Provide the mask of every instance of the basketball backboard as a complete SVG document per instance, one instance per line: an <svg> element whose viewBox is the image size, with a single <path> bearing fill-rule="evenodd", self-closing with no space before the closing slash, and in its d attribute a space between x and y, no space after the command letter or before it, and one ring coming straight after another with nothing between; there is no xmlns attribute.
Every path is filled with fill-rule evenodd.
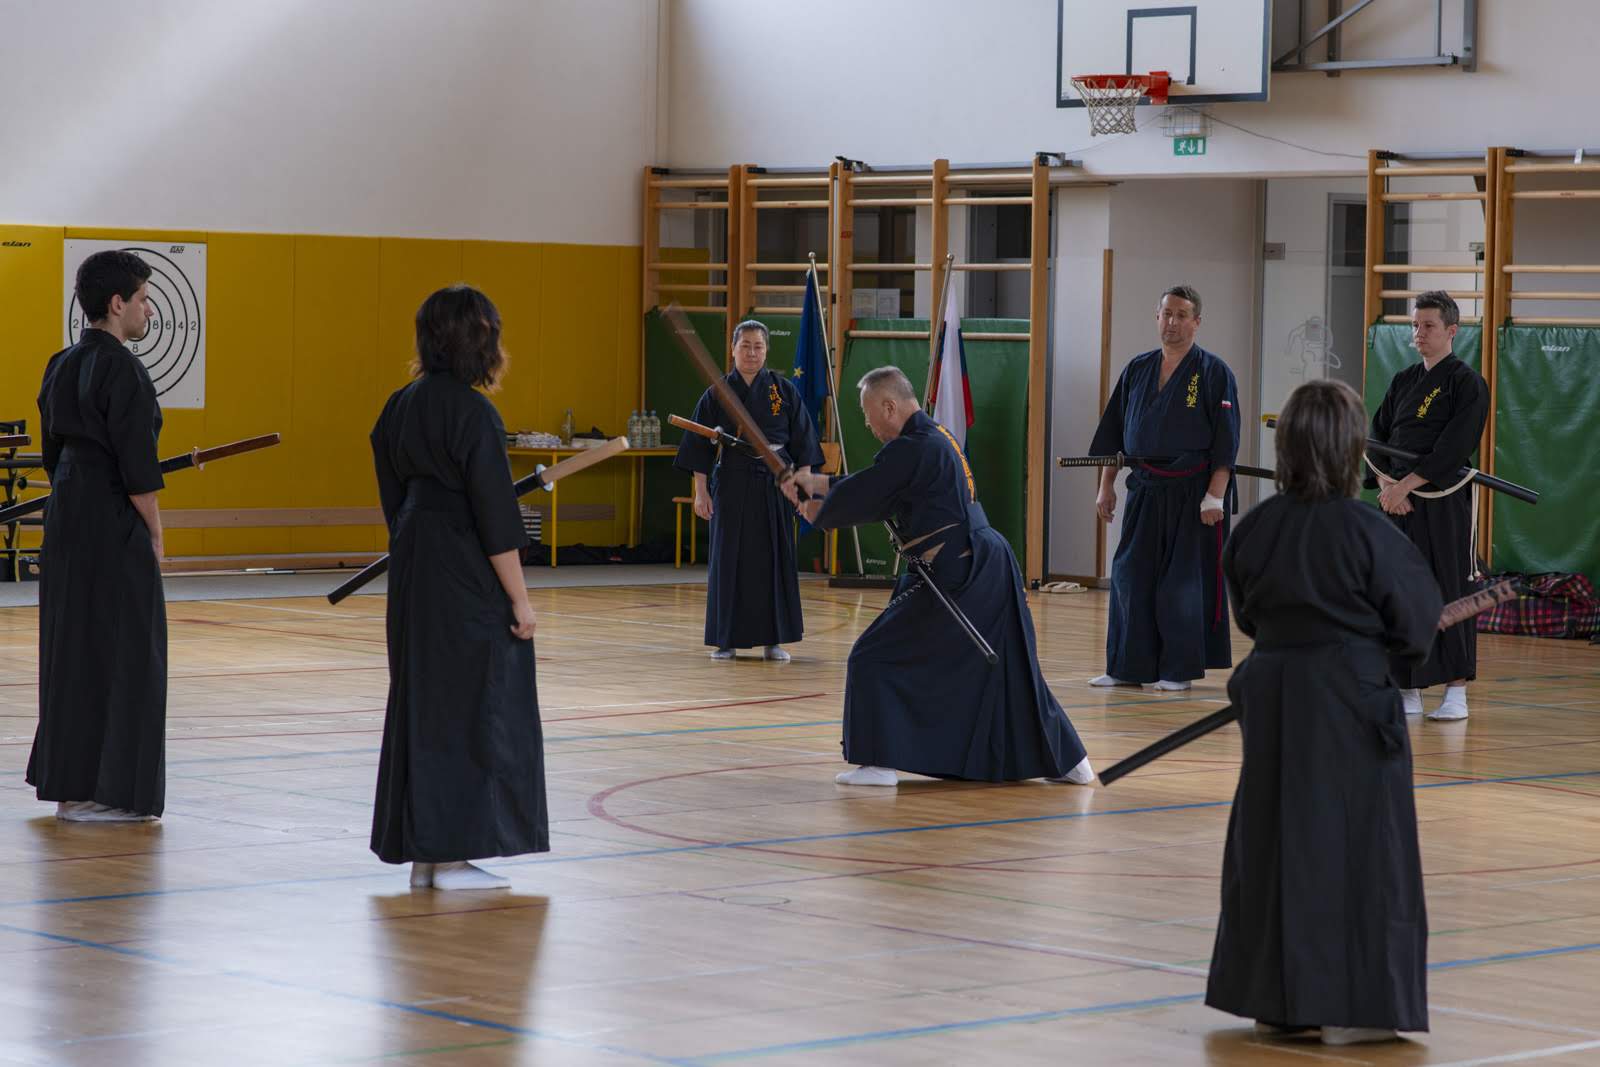
<svg viewBox="0 0 1600 1067"><path fill-rule="evenodd" d="M1079 74L1138 74L1165 70L1171 75L1171 103L1199 105L1228 101L1265 101L1269 94L1270 0L1191 0L1166 5L1150 0L1058 0L1057 107L1083 107L1070 79Z"/></svg>

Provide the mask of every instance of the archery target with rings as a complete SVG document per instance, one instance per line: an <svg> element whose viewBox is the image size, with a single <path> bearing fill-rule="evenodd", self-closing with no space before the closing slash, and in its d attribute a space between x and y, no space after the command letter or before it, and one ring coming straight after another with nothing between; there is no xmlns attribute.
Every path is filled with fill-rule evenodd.
<svg viewBox="0 0 1600 1067"><path fill-rule="evenodd" d="M204 408L205 366L206 245L202 243L171 244L130 240L68 240L64 242L65 317L65 344L76 344L87 324L76 298L75 284L77 269L88 256L104 250L131 251L152 268L146 289L153 314L146 335L126 343L148 371L163 408L194 409Z"/></svg>

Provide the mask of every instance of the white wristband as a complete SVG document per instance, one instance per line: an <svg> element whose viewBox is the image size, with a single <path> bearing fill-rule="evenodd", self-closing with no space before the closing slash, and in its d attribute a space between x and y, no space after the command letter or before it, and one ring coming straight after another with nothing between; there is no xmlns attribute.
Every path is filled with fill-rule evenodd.
<svg viewBox="0 0 1600 1067"><path fill-rule="evenodd" d="M1201 512L1212 510L1224 510L1224 504L1223 500L1207 493L1203 498L1201 504Z"/></svg>

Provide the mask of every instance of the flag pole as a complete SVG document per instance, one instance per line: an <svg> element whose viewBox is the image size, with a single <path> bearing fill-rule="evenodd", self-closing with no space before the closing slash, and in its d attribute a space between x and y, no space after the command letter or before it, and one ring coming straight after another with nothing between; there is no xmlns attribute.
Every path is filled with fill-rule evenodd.
<svg viewBox="0 0 1600 1067"><path fill-rule="evenodd" d="M842 424L837 399L836 375L829 339L825 306L821 298L821 288L817 270L816 252L809 252L809 277L817 308L828 378L828 396L832 406L834 435L839 446L841 474L848 475L849 471L842 435ZM865 575L858 528L851 526L851 532L856 555L858 574Z"/></svg>
<svg viewBox="0 0 1600 1067"><path fill-rule="evenodd" d="M936 302L935 317L932 322L930 336L934 341L931 345L929 371L925 384L925 392L922 408L930 411L937 398L931 393L936 380L935 365L942 357L944 334L944 317L950 282L954 272L952 268L955 253L947 253L945 261L940 291Z"/></svg>

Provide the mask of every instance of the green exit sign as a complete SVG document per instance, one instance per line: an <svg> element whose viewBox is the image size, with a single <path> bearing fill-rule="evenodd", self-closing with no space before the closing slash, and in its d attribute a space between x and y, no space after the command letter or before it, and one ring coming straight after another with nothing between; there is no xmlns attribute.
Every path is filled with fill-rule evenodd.
<svg viewBox="0 0 1600 1067"><path fill-rule="evenodd" d="M1206 154L1207 146L1207 138L1203 136L1186 136L1173 139L1174 156L1197 156Z"/></svg>

